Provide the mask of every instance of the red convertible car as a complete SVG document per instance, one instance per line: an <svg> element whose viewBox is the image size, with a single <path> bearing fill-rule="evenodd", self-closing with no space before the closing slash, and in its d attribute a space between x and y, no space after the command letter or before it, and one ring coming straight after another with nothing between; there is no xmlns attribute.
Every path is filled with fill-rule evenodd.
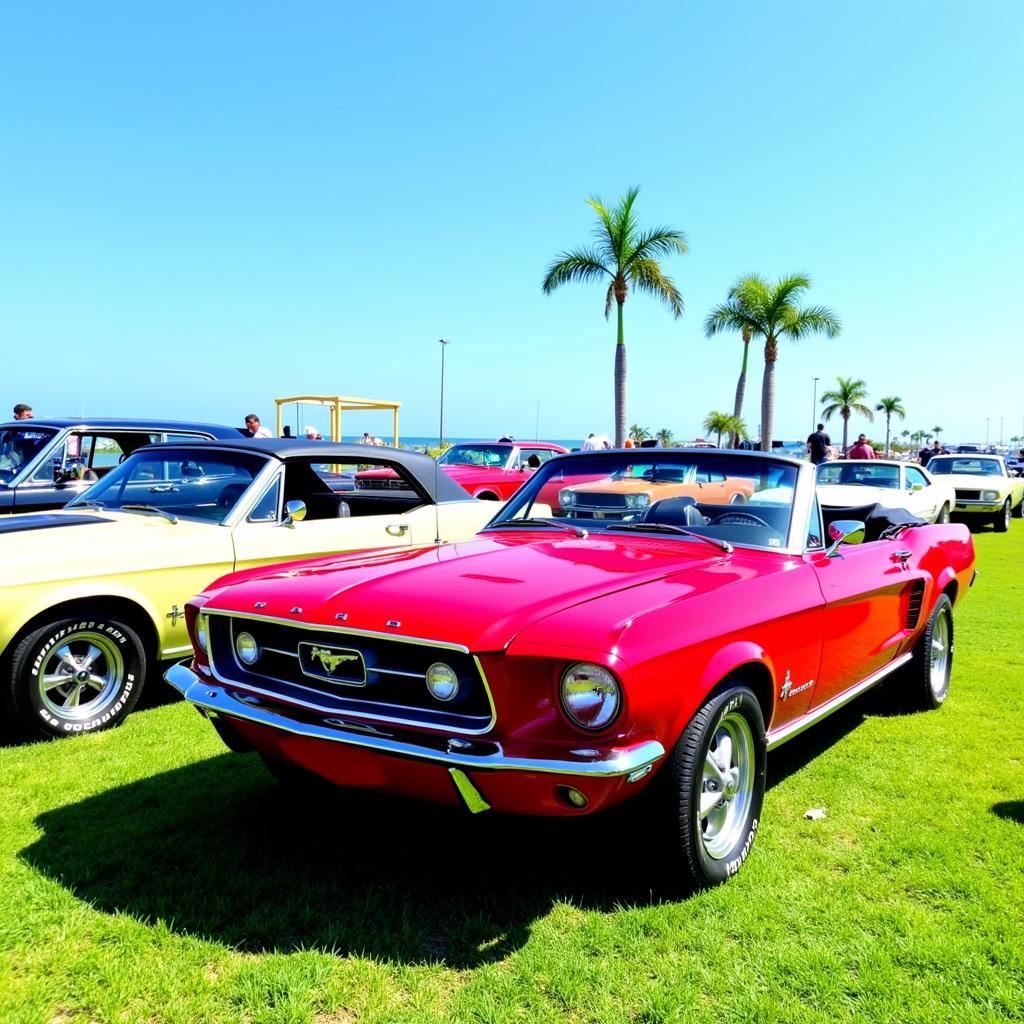
<svg viewBox="0 0 1024 1024"><path fill-rule="evenodd" d="M474 540L412 551L384 551L253 569L222 578L187 605L195 660L172 668L166 678L213 723L232 750L256 750L281 777L322 777L342 786L373 788L466 808L538 815L582 815L612 806L654 786L648 810L674 829L680 873L695 887L725 881L743 865L760 825L767 753L891 675L899 702L934 709L947 698L953 654L953 609L973 581L974 551L965 525L928 525L902 511L866 506L851 514L818 507L814 466L761 452L651 450L573 453L547 461ZM687 495L662 498L613 520L580 520L556 514L543 496L585 481L636 472L644 459L653 476L698 462L698 472L749 482L747 501L737 506L715 490L705 502Z"/></svg>

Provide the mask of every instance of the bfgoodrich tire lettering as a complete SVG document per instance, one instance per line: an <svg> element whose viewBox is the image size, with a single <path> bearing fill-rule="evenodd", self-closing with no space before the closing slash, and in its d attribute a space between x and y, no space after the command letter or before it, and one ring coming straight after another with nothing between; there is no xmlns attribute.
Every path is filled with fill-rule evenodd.
<svg viewBox="0 0 1024 1024"><path fill-rule="evenodd" d="M145 677L146 657L143 645L137 633L123 621L99 616L82 616L49 622L24 637L17 645L11 655L4 693L19 723L30 732L49 737L65 736L104 730L119 725L138 701Z"/></svg>
<svg viewBox="0 0 1024 1024"><path fill-rule="evenodd" d="M760 819L765 786L766 747L764 722L759 702L749 689L737 683L709 699L690 721L676 745L666 767L670 784L670 811L679 846L685 884L702 889L723 882L738 872L753 846Z"/></svg>

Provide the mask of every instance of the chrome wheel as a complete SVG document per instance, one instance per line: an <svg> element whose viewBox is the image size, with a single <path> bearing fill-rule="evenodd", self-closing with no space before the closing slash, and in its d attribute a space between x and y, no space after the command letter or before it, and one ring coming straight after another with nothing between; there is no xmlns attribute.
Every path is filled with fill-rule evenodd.
<svg viewBox="0 0 1024 1024"><path fill-rule="evenodd" d="M84 631L78 633L45 655L36 676L40 705L52 714L66 720L88 719L103 711L120 693L125 674L124 660L115 642L103 634Z"/></svg>
<svg viewBox="0 0 1024 1024"><path fill-rule="evenodd" d="M951 645L951 634L950 617L948 611L943 609L935 620L931 635L931 659L929 681L933 693L939 701L943 698L947 688L950 665Z"/></svg>
<svg viewBox="0 0 1024 1024"><path fill-rule="evenodd" d="M701 839L707 855L716 860L722 860L734 850L748 824L748 814L754 791L755 766L753 736L746 718L737 712L729 712L718 724L704 760L699 809Z"/></svg>

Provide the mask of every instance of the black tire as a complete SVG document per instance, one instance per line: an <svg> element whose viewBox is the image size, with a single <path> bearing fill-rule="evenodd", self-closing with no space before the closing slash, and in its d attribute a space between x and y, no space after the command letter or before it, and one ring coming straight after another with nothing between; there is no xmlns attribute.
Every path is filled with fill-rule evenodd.
<svg viewBox="0 0 1024 1024"><path fill-rule="evenodd" d="M954 636L952 603L947 594L941 594L914 650L912 659L901 671L897 679L897 692L901 706L914 711L933 710L941 706L948 696L953 659L953 642Z"/></svg>
<svg viewBox="0 0 1024 1024"><path fill-rule="evenodd" d="M1013 518L1024 518L1024 500L1021 500L1012 510L1011 514Z"/></svg>
<svg viewBox="0 0 1024 1024"><path fill-rule="evenodd" d="M120 724L136 704L142 692L148 661L143 643L132 627L121 621L95 614L52 620L24 636L12 650L3 682L3 696L17 723L31 734L52 738L105 730Z"/></svg>
<svg viewBox="0 0 1024 1024"><path fill-rule="evenodd" d="M765 788L766 756L765 729L760 705L752 691L738 683L711 697L694 716L681 735L666 765L670 813L686 887L701 889L720 884L737 873L750 852L758 829ZM723 738L729 738L731 755L727 767L714 757L714 749L723 750ZM717 792L723 794L718 803L702 817L702 805ZM712 759L719 778L712 770Z"/></svg>
<svg viewBox="0 0 1024 1024"><path fill-rule="evenodd" d="M948 504L944 504L940 510L935 521L936 524L948 524L950 521L950 507Z"/></svg>
<svg viewBox="0 0 1024 1024"><path fill-rule="evenodd" d="M1000 512L994 517L993 524L995 532L1007 532L1009 529L1011 514L1010 501L1009 497L1004 504Z"/></svg>

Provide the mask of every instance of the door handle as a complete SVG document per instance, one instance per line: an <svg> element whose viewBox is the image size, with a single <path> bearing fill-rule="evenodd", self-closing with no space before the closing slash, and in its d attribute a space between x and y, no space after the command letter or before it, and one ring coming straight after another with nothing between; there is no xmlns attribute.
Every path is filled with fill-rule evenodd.
<svg viewBox="0 0 1024 1024"><path fill-rule="evenodd" d="M899 562L903 568L907 567L909 561L912 556L912 552L910 550L903 549L893 552L890 558L892 562Z"/></svg>
<svg viewBox="0 0 1024 1024"><path fill-rule="evenodd" d="M388 534L395 537L400 537L406 534L409 528L407 524L388 524L385 529Z"/></svg>

